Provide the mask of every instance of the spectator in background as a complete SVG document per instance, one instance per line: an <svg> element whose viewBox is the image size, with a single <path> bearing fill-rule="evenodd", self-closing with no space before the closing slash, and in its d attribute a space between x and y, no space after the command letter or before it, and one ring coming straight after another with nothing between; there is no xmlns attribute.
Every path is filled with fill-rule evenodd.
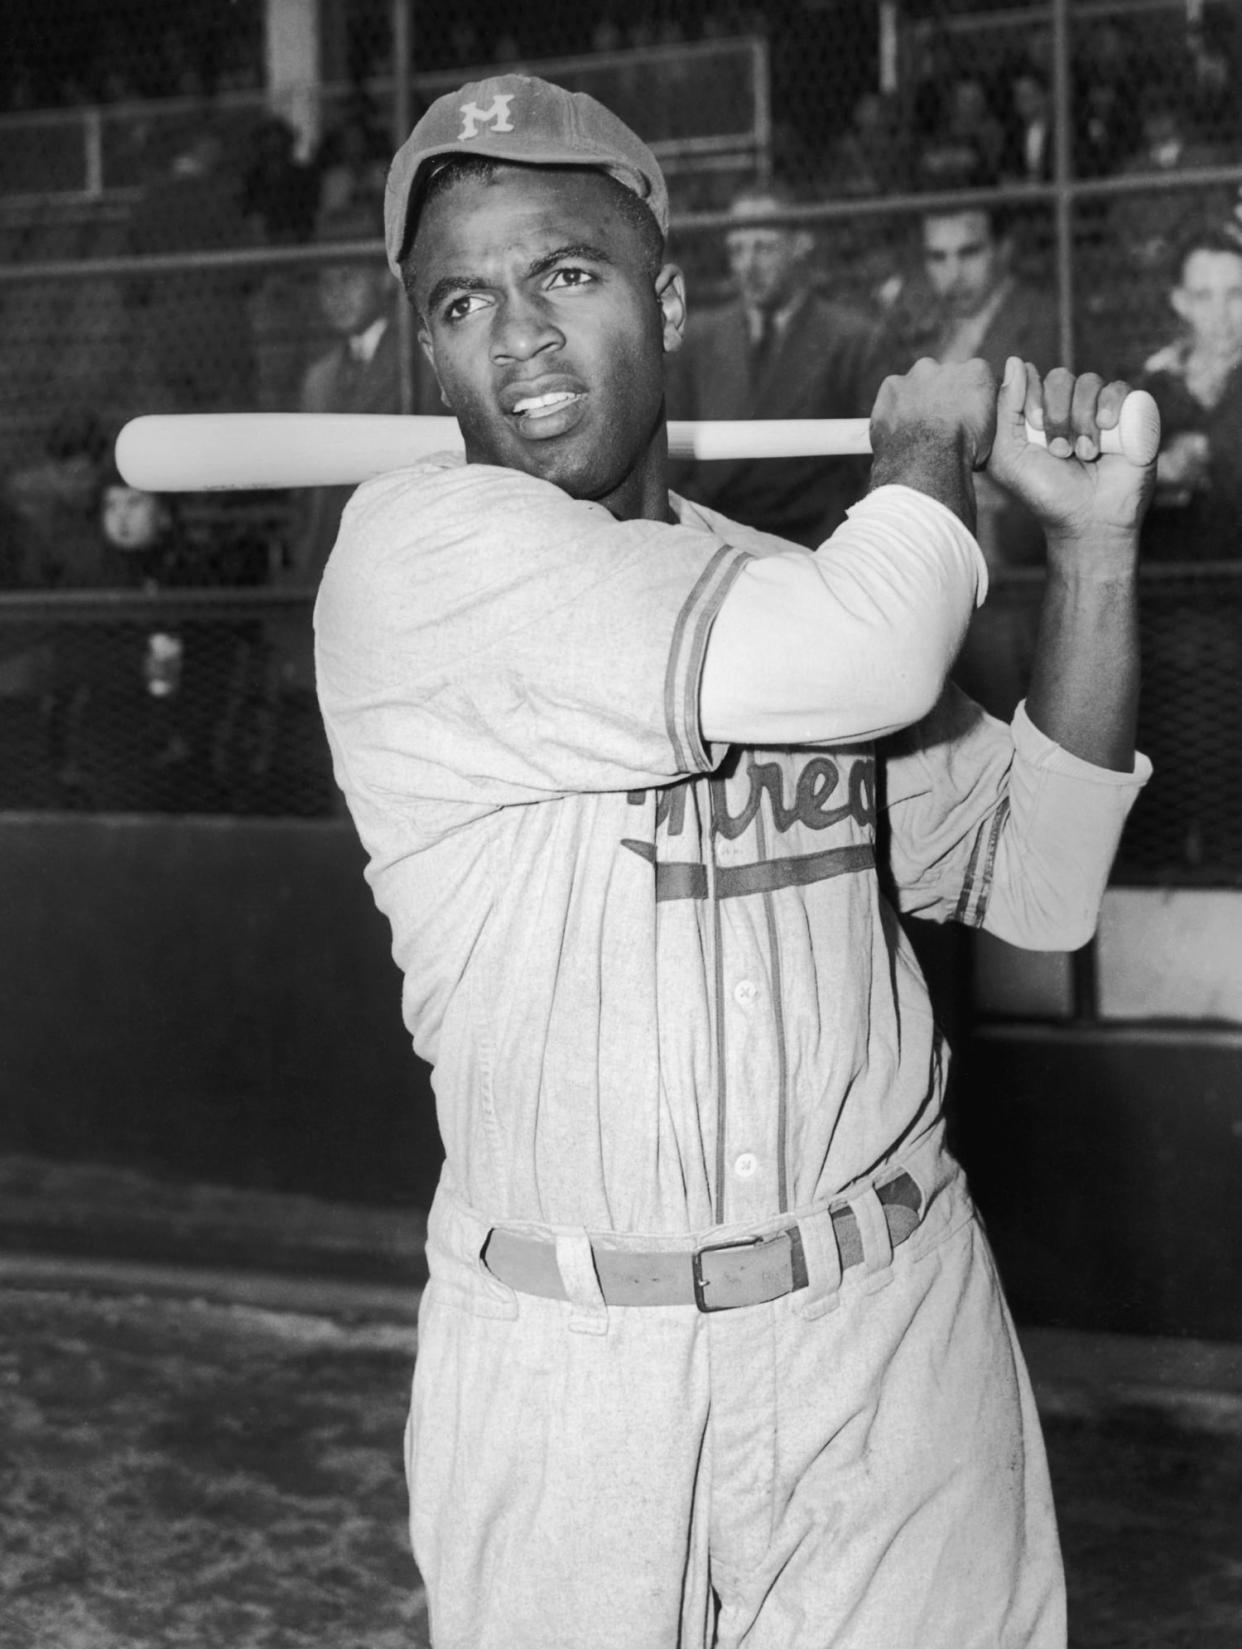
<svg viewBox="0 0 1242 1649"><path fill-rule="evenodd" d="M1187 7L1186 54L1186 102L1198 137L1211 144L1236 145L1240 135L1238 91L1239 26L1231 8Z"/></svg>
<svg viewBox="0 0 1242 1649"><path fill-rule="evenodd" d="M936 207L923 213L919 222L922 281L914 281L885 324L884 351L889 370L905 371L921 354L943 361L964 361L977 356L986 360L1000 378L1007 357L1015 353L1035 365L1041 375L1057 364L1060 352L1057 308L1051 296L1018 276L1015 269L1016 245L1012 216L1004 207Z"/></svg>
<svg viewBox="0 0 1242 1649"><path fill-rule="evenodd" d="M1121 168L1133 152L1137 141L1134 97L1109 80L1089 80L1076 93L1075 109L1076 129L1074 147L1074 164L1077 177L1090 178L1110 175Z"/></svg>
<svg viewBox="0 0 1242 1649"><path fill-rule="evenodd" d="M1139 112L1147 90L1145 73L1132 52L1126 35L1114 21L1103 19L1076 28L1073 73L1074 154L1076 174L1082 178L1108 175L1119 169L1132 155L1140 142Z"/></svg>
<svg viewBox="0 0 1242 1649"><path fill-rule="evenodd" d="M309 239L314 230L317 199L317 181L311 168L296 159L296 134L289 122L277 115L268 115L257 124L251 135L251 148L241 178L241 205L255 238L268 245L298 244Z"/></svg>
<svg viewBox="0 0 1242 1649"><path fill-rule="evenodd" d="M1163 422L1156 491L1143 531L1143 556L1158 561L1238 560L1242 555L1242 224L1209 218L1188 229L1177 250L1168 302L1177 320L1176 335L1148 359L1133 381L1155 396ZM1158 765L1160 802L1176 829L1186 868L1237 863L1238 821L1242 816L1242 745L1236 711L1242 692L1242 638L1237 583L1198 578L1161 584L1160 601L1144 624L1145 669L1152 684L1141 705L1144 743ZM1227 719L1211 737L1217 756L1206 784L1198 730L1211 703L1227 707Z"/></svg>
<svg viewBox="0 0 1242 1649"><path fill-rule="evenodd" d="M929 187L951 187L954 180L969 176L978 185L994 184L999 178L1005 150L1005 132L991 105L987 85L981 75L960 71L950 82L943 113L938 124L926 134L921 145L919 170L922 182Z"/></svg>
<svg viewBox="0 0 1242 1649"><path fill-rule="evenodd" d="M1169 280L1176 249L1191 226L1205 216L1224 222L1232 204L1232 188L1224 186L1123 192L1112 203L1107 218L1108 236L1102 252L1112 270L1120 272L1122 286L1112 285L1106 299L1087 306L1106 341L1104 350L1109 360L1142 359L1166 341ZM1172 174L1223 163L1231 158L1225 149L1194 138L1188 114L1175 88L1154 86L1142 98L1140 148L1121 169L1121 175Z"/></svg>
<svg viewBox="0 0 1242 1649"><path fill-rule="evenodd" d="M350 95L340 120L327 131L316 149L311 165L317 181L316 204L319 213L330 215L359 202L363 205L383 193L391 151L390 139L377 120L369 98L359 88Z"/></svg>
<svg viewBox="0 0 1242 1649"><path fill-rule="evenodd" d="M1047 76L1032 63L1022 63L1009 76L1010 101L1005 146L1001 159L1001 181L1036 184L1048 182L1053 176L1055 147L1052 104Z"/></svg>
<svg viewBox="0 0 1242 1649"><path fill-rule="evenodd" d="M51 667L40 707L48 756L60 804L70 807L93 807L116 800L100 782L97 759L119 769L118 742L138 732L133 714L146 645L112 624L89 622L62 628L51 646ZM95 478L90 497L90 549L77 557L60 582L66 588L123 588L144 583L139 566L145 554L166 541L172 517L165 499L129 489L114 470Z"/></svg>
<svg viewBox="0 0 1242 1649"><path fill-rule="evenodd" d="M824 170L823 191L829 198L870 199L907 192L912 184L910 145L900 110L892 97L870 90L854 101L849 127L831 144ZM896 269L894 229L887 221L868 214L833 222L833 265L847 273L853 289L875 294L881 293Z"/></svg>
<svg viewBox="0 0 1242 1649"><path fill-rule="evenodd" d="M829 196L849 198L871 198L904 191L910 187L909 145L902 124L900 111L892 97L877 91L867 91L854 102L848 127L830 148L824 175L824 189Z"/></svg>
<svg viewBox="0 0 1242 1649"><path fill-rule="evenodd" d="M61 627L54 643L54 666L43 705L46 739L58 790L65 805L127 810L230 811L244 755L257 737L262 685L259 626L254 619L224 612L211 616L153 613L141 624L132 615L104 613L91 620ZM88 581L79 569L78 584L151 595L164 591L252 585L266 581L268 545L250 507L253 495L156 495L132 487L109 464L94 494L95 547Z"/></svg>
<svg viewBox="0 0 1242 1649"><path fill-rule="evenodd" d="M1006 360L1013 354L1034 365L1041 375L1060 363L1059 311L1051 295L1019 277L1015 270L1016 238L1011 215L1002 207L931 209L920 218L921 275L899 299L883 325L881 346L886 372L904 372L923 355L948 363L980 357L1002 378ZM1036 639L1027 609L997 600L975 615L954 674L960 685L990 712L1008 718L1024 694ZM1036 564L1043 555L1043 535L1030 513L986 476L976 475L977 538L990 565L1003 567Z"/></svg>
<svg viewBox="0 0 1242 1649"><path fill-rule="evenodd" d="M930 26L913 32L910 42L911 55L909 105L911 123L916 146L920 151L943 126L947 114L948 90L957 68L954 43L940 27Z"/></svg>
<svg viewBox="0 0 1242 1649"><path fill-rule="evenodd" d="M35 589L89 587L102 582L97 511L100 485L111 455L111 436L100 418L88 408L64 408L52 422L45 437L43 461L12 472L3 484L11 542L8 548L12 585Z"/></svg>
<svg viewBox="0 0 1242 1649"><path fill-rule="evenodd" d="M266 245L301 244L314 233L319 181L312 167L296 160L296 134L289 122L273 114L258 122L251 134L250 151L242 172L242 207L254 238ZM276 265L258 270L250 303L250 323L255 349L255 399L259 411L289 410L296 402L305 353L305 336L313 303L305 269Z"/></svg>
<svg viewBox="0 0 1242 1649"><path fill-rule="evenodd" d="M395 315L397 291L382 255L372 258L326 261L316 277L319 317L331 341L305 368L299 396L299 411L315 413L397 413L401 411L399 336ZM292 572L297 582L316 587L352 487L305 489L299 496L301 523L295 528ZM382 235L382 206L378 199L360 201L321 215L315 239L324 246L379 240ZM443 410L437 404L417 410Z"/></svg>
<svg viewBox="0 0 1242 1649"><path fill-rule="evenodd" d="M1148 193L1125 193L1117 199L1112 216L1114 236L1125 263L1158 275L1162 286L1173 251L1192 220L1214 208L1190 190L1167 190ZM1122 170L1126 175L1172 173L1220 164L1231 158L1220 148L1193 135L1189 116L1176 90L1152 87L1143 94L1140 116L1140 141L1137 150ZM1228 190L1222 200L1221 216L1228 210Z"/></svg>
<svg viewBox="0 0 1242 1649"><path fill-rule="evenodd" d="M241 268L194 268L130 277L126 299L134 364L133 401L140 412L188 412L244 410L253 403L253 352L247 303L251 277ZM170 168L147 186L135 207L129 227L129 249L138 256L216 252L246 246L252 238L241 206L239 181L223 167L223 143L217 128L203 123L176 147Z"/></svg>
<svg viewBox="0 0 1242 1649"><path fill-rule="evenodd" d="M400 340L395 307L400 295L380 249L374 257L324 262L317 279L319 315L331 341L305 368L298 402L301 412L396 414L402 410ZM315 790L324 809L337 808L315 696L311 602L353 487L306 488L296 496L288 562L280 577L284 586L307 591L307 604L268 626L271 646L268 696L275 735L267 754L296 769L288 789ZM383 239L382 200L359 200L321 215L315 239L326 246ZM416 412L443 412L436 387L420 355L412 363Z"/></svg>
<svg viewBox="0 0 1242 1649"><path fill-rule="evenodd" d="M73 589L102 587L116 580L99 532L98 503L112 441L101 421L88 409L68 408L57 416L46 435L43 460L8 474L0 498L0 520L4 533L0 580L7 589ZM71 733L81 719L100 660L99 633L89 626L33 640L20 627L0 636L0 700L38 704L40 731L60 805L78 805L82 795L81 773L70 750Z"/></svg>
<svg viewBox="0 0 1242 1649"><path fill-rule="evenodd" d="M1225 227L1210 219L1189 230L1178 249L1168 303L1178 321L1177 335L1148 358L1132 381L1153 393L1161 412L1162 443L1157 466L1157 489L1145 528L1145 551L1153 557L1195 559L1236 557L1242 554L1242 228Z"/></svg>
<svg viewBox="0 0 1242 1649"><path fill-rule="evenodd" d="M731 204L725 249L736 295L732 302L689 323L684 347L671 360L668 399L669 417L717 419L868 416L882 374L874 352L876 326L865 314L827 299L814 288L811 265L813 238L805 229L776 221L793 203L791 194L777 186L757 185L738 194ZM682 494L754 527L812 547L823 541L843 519L846 508L866 491L868 467L866 460L766 459L673 465L671 486Z"/></svg>

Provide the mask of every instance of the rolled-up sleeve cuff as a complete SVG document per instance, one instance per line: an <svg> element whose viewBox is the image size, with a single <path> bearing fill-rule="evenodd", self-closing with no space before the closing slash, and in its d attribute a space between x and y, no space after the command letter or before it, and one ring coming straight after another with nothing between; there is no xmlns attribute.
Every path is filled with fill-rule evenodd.
<svg viewBox="0 0 1242 1649"><path fill-rule="evenodd" d="M1012 720L1012 734L1016 753L1034 769L1089 783L1099 784L1118 790L1140 790L1152 776L1152 765L1148 757L1141 753L1136 753L1133 769L1128 773L1099 766L1074 755L1045 734L1030 720L1023 700L1018 706Z"/></svg>
<svg viewBox="0 0 1242 1649"><path fill-rule="evenodd" d="M1011 723L1015 757L999 824L989 841L989 862L977 896L965 918L1013 944L1039 950L1075 950L1094 933L1103 895L1128 814L1152 771L1148 758L1139 755L1130 774L1107 769L1073 756L1035 727L1020 704Z"/></svg>

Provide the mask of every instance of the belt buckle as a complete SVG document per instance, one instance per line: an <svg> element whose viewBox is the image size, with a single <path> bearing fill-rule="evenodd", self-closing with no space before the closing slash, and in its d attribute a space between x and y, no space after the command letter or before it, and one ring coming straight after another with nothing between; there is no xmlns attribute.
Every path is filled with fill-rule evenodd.
<svg viewBox="0 0 1242 1649"><path fill-rule="evenodd" d="M711 1279L704 1278L702 1267L703 1256L712 1253L753 1250L784 1236L784 1231L768 1237L761 1236L743 1240L707 1245L696 1250L692 1255L692 1276L695 1304L700 1312L707 1314L736 1308L728 1302L714 1304L708 1301L704 1290L711 1285Z"/></svg>

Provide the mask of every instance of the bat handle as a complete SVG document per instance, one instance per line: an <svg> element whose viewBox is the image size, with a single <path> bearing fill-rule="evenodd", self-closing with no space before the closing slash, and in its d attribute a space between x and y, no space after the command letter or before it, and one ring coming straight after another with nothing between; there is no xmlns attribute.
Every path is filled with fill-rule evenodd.
<svg viewBox="0 0 1242 1649"><path fill-rule="evenodd" d="M1133 390L1124 398L1117 426L1100 431L1100 447L1103 454L1121 454L1139 468L1154 461L1159 449L1161 434L1161 421L1157 403L1147 390ZM1029 442L1046 447L1044 431L1034 429L1028 422L1027 435Z"/></svg>

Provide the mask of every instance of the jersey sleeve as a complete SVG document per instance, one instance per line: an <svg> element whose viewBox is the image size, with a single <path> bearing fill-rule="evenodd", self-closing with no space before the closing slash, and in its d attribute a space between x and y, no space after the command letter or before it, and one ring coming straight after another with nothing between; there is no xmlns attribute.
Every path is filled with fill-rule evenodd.
<svg viewBox="0 0 1242 1649"><path fill-rule="evenodd" d="M1141 754L1129 774L1097 767L1070 754L1036 728L1020 704L1011 726L997 721L950 684L930 717L880 745L889 873L898 906L904 913L980 927L1011 943L1028 949L1073 950L1091 938L1126 818L1152 768Z"/></svg>
<svg viewBox="0 0 1242 1649"><path fill-rule="evenodd" d="M699 674L713 618L746 553L708 532L643 520L618 523L607 510L516 471L444 461L380 478L360 489L348 508L319 593L315 613L317 686L338 779L350 802L418 800L475 814L570 793L651 788L713 766L722 753L703 744L698 719Z"/></svg>

